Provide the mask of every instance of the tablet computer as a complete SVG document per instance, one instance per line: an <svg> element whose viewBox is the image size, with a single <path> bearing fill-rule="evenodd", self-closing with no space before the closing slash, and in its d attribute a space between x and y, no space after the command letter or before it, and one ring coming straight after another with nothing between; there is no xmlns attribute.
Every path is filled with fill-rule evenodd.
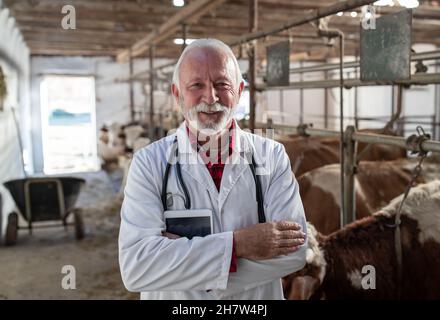
<svg viewBox="0 0 440 320"><path fill-rule="evenodd" d="M166 225L166 231L183 237L191 238L197 236L203 237L213 233L212 211L208 209L199 209L197 210L169 210L164 212L164 216Z"/></svg>

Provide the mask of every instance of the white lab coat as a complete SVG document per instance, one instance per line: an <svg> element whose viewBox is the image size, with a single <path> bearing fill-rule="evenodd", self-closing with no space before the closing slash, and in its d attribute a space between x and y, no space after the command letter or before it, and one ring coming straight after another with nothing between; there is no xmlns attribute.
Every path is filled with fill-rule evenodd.
<svg viewBox="0 0 440 320"><path fill-rule="evenodd" d="M121 213L121 222L119 238L119 263L124 284L129 291L140 292L142 299L283 299L281 277L303 268L305 264L307 243L294 253L272 259L256 261L242 258L238 259L237 272L229 273L232 252L233 230L244 228L258 223L255 182L248 164L245 160L252 150L256 161L263 192L266 221L292 220L300 224L303 231L307 230L298 184L292 174L289 159L280 143L243 131L236 124L235 149L223 172L220 192L218 192L213 180L197 152L191 147L184 122L174 134L160 140L138 151L134 156L128 176ZM214 234L189 240L184 237L173 241L161 235L165 228L162 203L160 197L164 174L173 141L176 134L178 138L179 159L182 175L189 192L192 209L212 209ZM167 190L174 195L172 210L184 209L183 192L176 175L176 166L171 167ZM263 167L267 170L261 173Z"/></svg>

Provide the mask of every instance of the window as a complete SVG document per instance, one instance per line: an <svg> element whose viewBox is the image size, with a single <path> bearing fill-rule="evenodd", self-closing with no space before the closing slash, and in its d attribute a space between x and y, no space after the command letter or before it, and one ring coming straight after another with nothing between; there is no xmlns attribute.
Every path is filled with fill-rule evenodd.
<svg viewBox="0 0 440 320"><path fill-rule="evenodd" d="M99 164L97 156L95 103L95 81L93 77L77 76L45 76L41 84L41 105L44 173L49 174L76 172L94 171L99 169Z"/></svg>

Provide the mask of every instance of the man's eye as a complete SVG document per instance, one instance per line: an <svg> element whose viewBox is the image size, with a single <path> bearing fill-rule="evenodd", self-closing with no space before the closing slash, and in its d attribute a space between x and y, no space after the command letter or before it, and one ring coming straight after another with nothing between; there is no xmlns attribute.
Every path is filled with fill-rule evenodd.
<svg viewBox="0 0 440 320"><path fill-rule="evenodd" d="M228 83L220 82L221 83L217 83L216 86L221 87L227 87L228 85Z"/></svg>
<svg viewBox="0 0 440 320"><path fill-rule="evenodd" d="M198 88L202 87L202 84L200 83L195 83L191 85L191 87Z"/></svg>

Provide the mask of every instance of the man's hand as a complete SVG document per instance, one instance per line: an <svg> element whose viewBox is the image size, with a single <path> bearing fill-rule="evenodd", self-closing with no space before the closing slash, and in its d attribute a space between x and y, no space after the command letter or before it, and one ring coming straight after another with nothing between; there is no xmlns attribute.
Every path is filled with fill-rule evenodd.
<svg viewBox="0 0 440 320"><path fill-rule="evenodd" d="M181 237L175 234L164 231L162 233L163 236L173 240L173 239L177 239Z"/></svg>
<svg viewBox="0 0 440 320"><path fill-rule="evenodd" d="M240 257L255 260L260 260L273 258L282 255L286 255L295 251L305 242L305 235L298 224L290 221L280 221L278 222L268 222L254 225L250 227L234 231L234 237L236 253L237 257Z"/></svg>

